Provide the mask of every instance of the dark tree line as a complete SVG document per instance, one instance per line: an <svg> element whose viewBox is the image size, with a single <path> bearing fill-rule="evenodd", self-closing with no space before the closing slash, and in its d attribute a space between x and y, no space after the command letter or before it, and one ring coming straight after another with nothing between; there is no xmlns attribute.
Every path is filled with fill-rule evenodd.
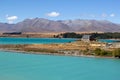
<svg viewBox="0 0 120 80"><path fill-rule="evenodd" d="M112 38L116 39L120 39L120 33L115 32L117 33L113 33L107 32L109 33L92 33L88 35L91 35L91 38L100 39L114 39ZM78 34L73 32L71 33L64 33L54 36L56 38L62 37L65 38L82 38L83 35L86 35L84 34Z"/></svg>
<svg viewBox="0 0 120 80"><path fill-rule="evenodd" d="M60 38L58 37L67 38L82 38L82 35L81 34L71 33L62 33L64 34L60 34L58 35L53 37Z"/></svg>
<svg viewBox="0 0 120 80"><path fill-rule="evenodd" d="M119 38L120 40L120 33L93 33L92 32L91 37L99 39L114 39L112 38L117 39Z"/></svg>

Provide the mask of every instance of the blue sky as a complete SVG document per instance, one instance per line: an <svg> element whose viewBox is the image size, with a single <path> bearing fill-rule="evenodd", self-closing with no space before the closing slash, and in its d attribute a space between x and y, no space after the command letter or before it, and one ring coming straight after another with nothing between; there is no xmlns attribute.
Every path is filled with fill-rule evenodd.
<svg viewBox="0 0 120 80"><path fill-rule="evenodd" d="M104 20L108 20L116 23L120 23L120 0L0 0L0 22L5 22L14 23L19 22L27 18L34 18L38 17L41 18L45 18L53 20L60 20L77 19L89 19Z"/></svg>

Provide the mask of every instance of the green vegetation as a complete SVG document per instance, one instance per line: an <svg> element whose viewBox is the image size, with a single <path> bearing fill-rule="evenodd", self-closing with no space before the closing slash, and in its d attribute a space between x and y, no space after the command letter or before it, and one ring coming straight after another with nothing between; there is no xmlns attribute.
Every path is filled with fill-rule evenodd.
<svg viewBox="0 0 120 80"><path fill-rule="evenodd" d="M111 51L101 50L103 49L97 48L94 50L95 55L98 56L113 56Z"/></svg>
<svg viewBox="0 0 120 80"><path fill-rule="evenodd" d="M97 39L113 39L111 38L118 39L119 38L120 40L120 33L115 32L117 33L111 33L107 32L109 33L94 33L88 34L92 36L91 37L93 40L94 38ZM72 32L74 33L65 33L54 36L56 38L62 37L65 38L83 38L81 37L85 34L79 34Z"/></svg>
<svg viewBox="0 0 120 80"><path fill-rule="evenodd" d="M114 38L115 39L120 38L120 33L92 33L91 36L92 38L101 39L110 39Z"/></svg>
<svg viewBox="0 0 120 80"><path fill-rule="evenodd" d="M81 34L71 33L62 33L64 34L60 34L56 36L53 37L57 38L61 37L66 38L82 38L82 35Z"/></svg>
<svg viewBox="0 0 120 80"><path fill-rule="evenodd" d="M116 49L112 51L108 51L100 49L101 48L96 48L94 51L95 55L98 56L111 56L115 57L120 58L120 48Z"/></svg>
<svg viewBox="0 0 120 80"><path fill-rule="evenodd" d="M113 50L113 56L116 57L120 58L120 48Z"/></svg>

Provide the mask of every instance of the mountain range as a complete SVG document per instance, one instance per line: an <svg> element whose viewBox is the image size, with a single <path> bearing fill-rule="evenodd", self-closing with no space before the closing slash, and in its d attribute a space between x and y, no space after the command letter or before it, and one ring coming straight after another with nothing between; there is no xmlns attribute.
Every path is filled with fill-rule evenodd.
<svg viewBox="0 0 120 80"><path fill-rule="evenodd" d="M0 23L0 32L12 32L10 31L17 32L120 32L120 24L118 24L105 20L84 20L80 19L72 20L57 20L59 21L50 20L42 18L35 18L33 19L25 19L24 21L16 23L16 24Z"/></svg>

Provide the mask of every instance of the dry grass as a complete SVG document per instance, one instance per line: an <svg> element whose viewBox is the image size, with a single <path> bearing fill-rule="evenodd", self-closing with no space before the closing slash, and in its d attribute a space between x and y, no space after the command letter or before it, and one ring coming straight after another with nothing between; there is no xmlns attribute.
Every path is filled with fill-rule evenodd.
<svg viewBox="0 0 120 80"><path fill-rule="evenodd" d="M46 49L59 50L82 50L91 49L95 49L91 47L90 48L90 43L82 42L83 41L79 41L71 43L59 44L34 44L26 46L25 48L31 48L42 49Z"/></svg>
<svg viewBox="0 0 120 80"><path fill-rule="evenodd" d="M86 42L80 41L76 41L76 42L60 44L36 44L22 45L0 45L0 48L5 49L20 50L26 51L41 52L48 52L55 53L59 51L80 51L89 50L93 50L98 47L93 47L89 45L92 43L97 43L95 42L88 43Z"/></svg>

